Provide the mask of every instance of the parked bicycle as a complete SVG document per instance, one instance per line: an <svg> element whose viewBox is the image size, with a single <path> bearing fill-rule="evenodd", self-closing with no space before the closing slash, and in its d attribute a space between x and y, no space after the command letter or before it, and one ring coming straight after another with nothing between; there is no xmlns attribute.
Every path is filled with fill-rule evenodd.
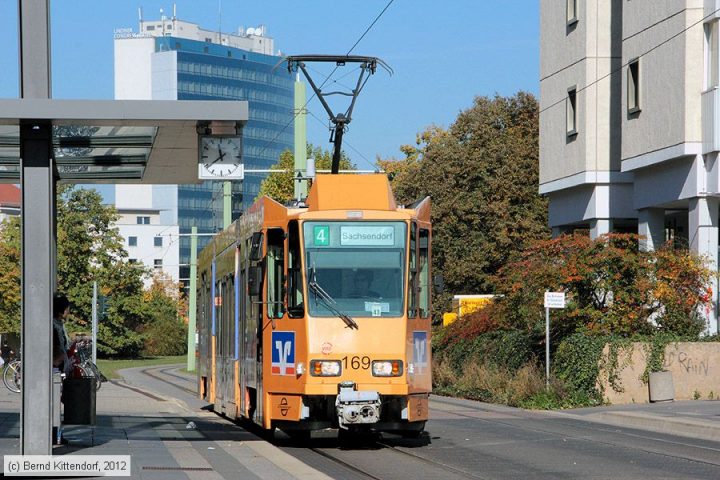
<svg viewBox="0 0 720 480"><path fill-rule="evenodd" d="M21 372L22 372L21 361L16 359L5 363L2 369L2 373L3 383L7 389L18 394L21 390L21 379L22 381Z"/></svg>
<svg viewBox="0 0 720 480"><path fill-rule="evenodd" d="M108 380L100 371L96 365L92 362L91 357L92 344L91 340L81 339L75 341L71 346L67 356L71 359L72 369L71 374L72 378L96 378L96 390L100 389L102 384Z"/></svg>

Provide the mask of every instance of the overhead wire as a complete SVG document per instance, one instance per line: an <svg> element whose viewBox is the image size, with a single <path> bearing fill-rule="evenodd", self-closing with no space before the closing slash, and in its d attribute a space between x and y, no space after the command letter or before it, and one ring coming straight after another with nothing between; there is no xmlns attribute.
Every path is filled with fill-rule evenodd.
<svg viewBox="0 0 720 480"><path fill-rule="evenodd" d="M308 104L317 96L314 92L313 94L305 103L294 115L292 119L286 123L284 127L270 140L265 144L257 155L259 156L291 125L302 111L307 111ZM356 47L383 15L395 0L389 0L389 1L380 13L375 18L349 50L346 54L348 57ZM339 65L336 65L332 72L327 76L318 89L321 90L339 67Z"/></svg>

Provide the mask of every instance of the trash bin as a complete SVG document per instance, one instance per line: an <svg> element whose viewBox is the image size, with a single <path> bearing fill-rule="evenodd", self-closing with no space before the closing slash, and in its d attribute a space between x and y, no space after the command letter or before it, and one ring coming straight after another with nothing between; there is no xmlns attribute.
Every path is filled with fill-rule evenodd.
<svg viewBox="0 0 720 480"><path fill-rule="evenodd" d="M62 436L61 425L61 400L62 376L59 370L54 368L52 376L53 382L53 400L52 404L53 408L53 419L52 426L53 424L52 443L55 444L59 444Z"/></svg>
<svg viewBox="0 0 720 480"><path fill-rule="evenodd" d="M82 378L66 378L63 383L63 389L62 396L64 407L64 414L63 423L75 425L95 425L96 421L96 378L92 377L84 377Z"/></svg>

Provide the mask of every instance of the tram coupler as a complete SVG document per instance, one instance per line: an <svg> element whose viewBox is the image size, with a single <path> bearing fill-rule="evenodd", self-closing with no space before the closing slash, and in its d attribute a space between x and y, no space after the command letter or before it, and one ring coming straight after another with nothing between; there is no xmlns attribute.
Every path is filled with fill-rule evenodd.
<svg viewBox="0 0 720 480"><path fill-rule="evenodd" d="M381 406L381 401L380 394L376 391L357 391L356 386L354 382L343 382L339 384L339 390L335 404L339 427L347 430L351 425L370 424L376 423L380 420Z"/></svg>

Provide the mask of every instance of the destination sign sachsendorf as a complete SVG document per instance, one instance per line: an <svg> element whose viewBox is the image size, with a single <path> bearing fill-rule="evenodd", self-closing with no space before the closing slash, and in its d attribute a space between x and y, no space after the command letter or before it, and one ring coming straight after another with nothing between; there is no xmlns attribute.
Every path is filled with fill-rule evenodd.
<svg viewBox="0 0 720 480"><path fill-rule="evenodd" d="M340 231L340 244L344 246L392 246L395 244L394 233L394 227L390 226L341 226Z"/></svg>

